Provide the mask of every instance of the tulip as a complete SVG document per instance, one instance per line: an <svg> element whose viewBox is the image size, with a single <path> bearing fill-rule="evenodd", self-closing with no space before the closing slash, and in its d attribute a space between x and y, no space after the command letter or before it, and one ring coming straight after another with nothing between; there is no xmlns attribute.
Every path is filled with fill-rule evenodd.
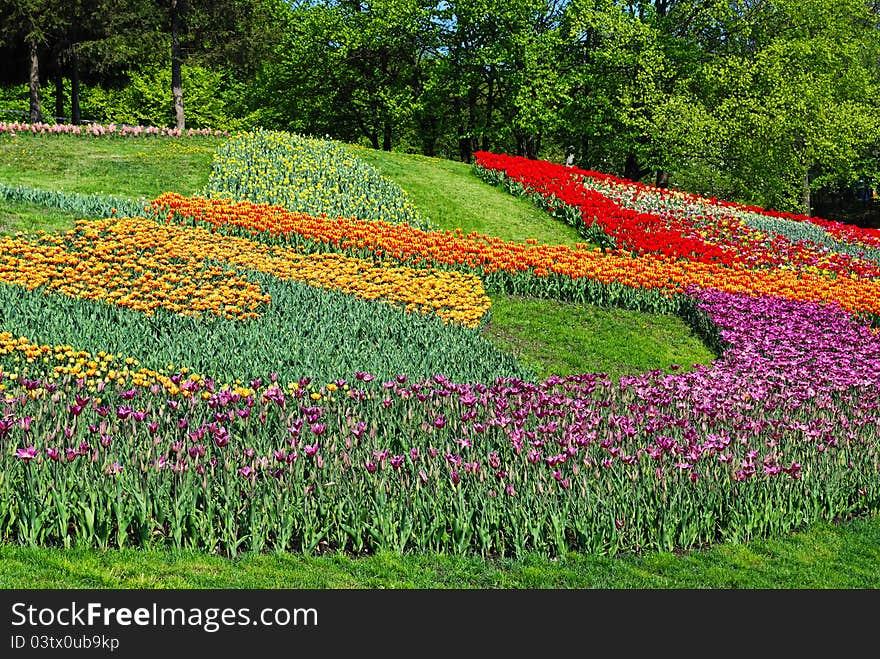
<svg viewBox="0 0 880 659"><path fill-rule="evenodd" d="M34 446L29 446L25 448L20 448L16 450L16 456L26 462L28 462L36 457L39 452Z"/></svg>

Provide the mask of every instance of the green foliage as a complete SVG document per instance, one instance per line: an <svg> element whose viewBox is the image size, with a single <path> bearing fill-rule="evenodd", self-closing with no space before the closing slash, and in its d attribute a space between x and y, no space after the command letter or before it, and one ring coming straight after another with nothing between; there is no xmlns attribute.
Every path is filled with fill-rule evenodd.
<svg viewBox="0 0 880 659"><path fill-rule="evenodd" d="M566 2L479 0L380 0L373 2L228 0L186 3L182 26L184 108L189 126L245 130L260 126L326 136L368 146L469 160L476 148L576 162L579 166L664 185L670 181L690 191L781 209L809 212L809 193L880 178L880 100L880 42L876 8L859 0L784 0L779 2L670 0L573 0ZM103 121L173 123L168 7L153 3L115 4L99 12L87 0L80 0L48 14L46 2L31 3L38 11L22 12L20 2L4 32L16 49L18 73L6 79L24 81L24 33L35 36L65 79L65 99L75 62L82 76L82 116ZM8 89L8 109L27 111L29 102L26 85ZM43 73L42 112L48 117L54 91ZM75 25L77 12L89 18Z"/></svg>
<svg viewBox="0 0 880 659"><path fill-rule="evenodd" d="M809 214L809 191L840 180L853 181L864 176L876 176L877 159L868 156L876 146L880 121L877 61L880 50L876 20L864 2L851 1L812 0L808 2L775 2L753 18L748 42L732 43L733 53L707 66L707 78L716 107L713 114L727 127L725 166L736 182L738 196L752 203Z"/></svg>
<svg viewBox="0 0 880 659"><path fill-rule="evenodd" d="M533 377L530 371L519 366L513 357L498 350L476 330L446 324L437 317L402 311L386 304L362 300L346 294L254 273L249 278L259 282L272 300L259 319L245 322L220 318L194 318L160 311L151 317L117 306L0 285L0 328L45 344L69 344L96 354L101 351L133 357L156 371L171 362L222 382L268 377L272 372L289 381L305 376L329 382L337 378L352 379L355 371L369 371L387 379L399 373L426 378L439 372L463 381L490 381L497 377Z"/></svg>
<svg viewBox="0 0 880 659"><path fill-rule="evenodd" d="M152 217L152 213L145 213L146 200L134 201L124 197L109 195L89 195L37 189L21 185L12 187L0 182L0 200L21 203L66 211L83 218L102 218L117 216L134 216L143 215Z"/></svg>
<svg viewBox="0 0 880 659"><path fill-rule="evenodd" d="M351 141L366 140L375 148L390 150L420 108L421 60L431 43L434 29L430 21L430 9L435 3L421 0L380 0L363 6L359 3L311 2L297 6L290 12L283 41L277 47L259 79L264 120L270 126L308 134L331 134L337 138Z"/></svg>
<svg viewBox="0 0 880 659"><path fill-rule="evenodd" d="M0 111L0 121L9 122L28 122L29 97L30 92L27 84L0 86ZM41 96L41 111L46 121L54 114L51 108L51 97L47 97L48 87L43 86Z"/></svg>
<svg viewBox="0 0 880 659"><path fill-rule="evenodd" d="M169 92L171 85L171 67L162 65L130 72L130 83L122 89L103 88L98 86L84 86L82 92L82 106L84 115L102 123L116 122L137 125L174 126L173 106ZM235 131L250 128L256 119L251 116L238 117L230 106L230 98L241 94L240 90L229 87L228 78L222 72L198 66L187 66L182 69L187 127L192 128L206 128Z"/></svg>
<svg viewBox="0 0 880 659"><path fill-rule="evenodd" d="M568 89L580 92L571 95L561 111L564 117L559 136L568 144L576 161L586 168L604 171L615 171L635 180L676 169L693 160L714 160L723 130L702 93L700 78L700 63L705 57L706 24L718 19L718 7L713 5L692 9L689 2L665 2L661 12L650 2L627 3L606 1L576 0L568 6L572 33L581 36L576 49L569 49L567 64ZM581 59L588 62L588 66L575 66Z"/></svg>

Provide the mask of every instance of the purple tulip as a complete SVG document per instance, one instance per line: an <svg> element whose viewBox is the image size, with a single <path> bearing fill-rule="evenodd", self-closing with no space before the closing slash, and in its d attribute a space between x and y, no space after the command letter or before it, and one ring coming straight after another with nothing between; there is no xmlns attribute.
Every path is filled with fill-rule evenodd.
<svg viewBox="0 0 880 659"><path fill-rule="evenodd" d="M29 446L25 448L20 448L16 450L16 456L26 462L28 462L36 457L39 452L34 446Z"/></svg>
<svg viewBox="0 0 880 659"><path fill-rule="evenodd" d="M136 387L131 389L119 392L120 397L124 400L128 400L129 401L136 397L137 393Z"/></svg>

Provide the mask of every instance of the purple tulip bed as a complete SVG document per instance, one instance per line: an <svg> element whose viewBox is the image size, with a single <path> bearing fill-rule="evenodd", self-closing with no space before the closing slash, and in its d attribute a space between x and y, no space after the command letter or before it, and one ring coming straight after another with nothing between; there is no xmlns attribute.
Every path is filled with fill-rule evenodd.
<svg viewBox="0 0 880 659"><path fill-rule="evenodd" d="M271 376L239 388L220 387L208 377L173 376L183 395L171 396L163 385L87 387L83 379L25 376L7 370L0 433L0 531L7 540L33 545L111 547L185 547L231 555L244 551L348 552L356 555L381 550L508 556L537 551L550 555L684 549L791 532L814 522L876 512L880 503L878 424L880 417L880 334L870 323L831 305L693 290L701 308L714 323L725 351L720 359L685 372L655 371L614 381L601 374L553 377L541 382L501 377L490 383L453 382L441 375L411 380L404 374L385 380L363 372L323 385L304 378L286 388Z"/></svg>

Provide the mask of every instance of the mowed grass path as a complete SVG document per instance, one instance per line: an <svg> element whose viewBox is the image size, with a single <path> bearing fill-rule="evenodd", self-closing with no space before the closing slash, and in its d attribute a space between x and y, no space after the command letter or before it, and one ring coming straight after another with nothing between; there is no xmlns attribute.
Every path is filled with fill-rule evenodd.
<svg viewBox="0 0 880 659"><path fill-rule="evenodd" d="M406 191L421 214L443 229L454 230L459 228L465 233L475 232L511 241L522 241L533 237L541 243L573 245L586 242L575 229L556 220L537 208L529 200L514 197L501 189L485 184L473 174L471 166L465 163L408 154L378 151L362 147L350 146L352 153L378 170L381 174L394 181Z"/></svg>

